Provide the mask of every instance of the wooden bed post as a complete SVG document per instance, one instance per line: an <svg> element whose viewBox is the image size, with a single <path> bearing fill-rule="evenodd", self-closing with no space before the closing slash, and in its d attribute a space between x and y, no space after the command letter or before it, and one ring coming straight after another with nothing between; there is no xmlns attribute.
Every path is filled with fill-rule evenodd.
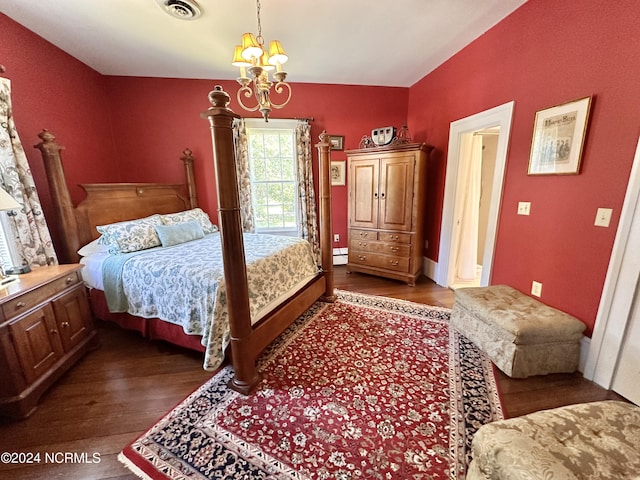
<svg viewBox="0 0 640 480"><path fill-rule="evenodd" d="M332 234L332 211L331 196L330 153L331 145L329 140L329 136L324 130L320 136L320 142L315 145L318 149L319 163L319 171L320 209L319 213L320 229L321 265L324 273L326 285L324 294L322 298L323 301L332 302L335 300L334 290L333 269Z"/></svg>
<svg viewBox="0 0 640 480"><path fill-rule="evenodd" d="M191 209L196 208L198 205L195 181L194 167L193 166L194 162L194 158L191 150L187 148L183 151L183 155L181 158L184 164L185 174L189 198L189 204Z"/></svg>
<svg viewBox="0 0 640 480"><path fill-rule="evenodd" d="M80 241L78 235L78 227L74 209L67 186L60 152L65 148L55 143L55 136L44 128L38 135L42 141L33 147L40 149L43 159L47 178L58 220L61 241L63 251L61 257L62 263L70 263L77 262L79 258L77 250L80 246Z"/></svg>
<svg viewBox="0 0 640 480"><path fill-rule="evenodd" d="M216 85L213 91L209 93L209 100L212 105L201 115L209 120L211 130L218 202L219 219L228 310L232 363L234 370L234 376L229 383L229 387L247 396L257 385L259 378L255 364L255 354L252 349L251 340L252 330L243 238L235 160L232 125L234 119L240 117L228 108L230 97L220 86Z"/></svg>

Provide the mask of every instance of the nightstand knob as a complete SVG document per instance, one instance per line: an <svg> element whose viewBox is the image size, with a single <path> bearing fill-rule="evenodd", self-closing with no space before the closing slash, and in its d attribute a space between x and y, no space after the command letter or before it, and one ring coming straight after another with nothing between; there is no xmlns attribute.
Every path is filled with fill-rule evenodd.
<svg viewBox="0 0 640 480"><path fill-rule="evenodd" d="M26 303L21 301L20 301L16 303L15 308L18 309L24 308L26 305Z"/></svg>
<svg viewBox="0 0 640 480"><path fill-rule="evenodd" d="M69 284L73 283L74 280L73 277L67 277L66 279L66 283Z"/></svg>
<svg viewBox="0 0 640 480"><path fill-rule="evenodd" d="M366 261L366 256L362 255L361 255L358 257L360 261Z"/></svg>
<svg viewBox="0 0 640 480"><path fill-rule="evenodd" d="M57 335L58 333L59 332L55 329L53 329L49 332L53 335Z"/></svg>
<svg viewBox="0 0 640 480"><path fill-rule="evenodd" d="M65 328L68 328L70 326L69 322L65 321L63 322L62 322L61 326Z"/></svg>

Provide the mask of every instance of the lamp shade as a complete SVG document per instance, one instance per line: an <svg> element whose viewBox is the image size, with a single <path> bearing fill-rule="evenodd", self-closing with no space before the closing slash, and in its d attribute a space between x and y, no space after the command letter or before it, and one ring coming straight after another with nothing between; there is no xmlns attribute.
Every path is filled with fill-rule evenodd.
<svg viewBox="0 0 640 480"><path fill-rule="evenodd" d="M234 55L232 63L233 66L240 67L247 67L251 66L251 63L244 59L242 55L242 50L243 50L241 45L237 45L236 47L235 45Z"/></svg>
<svg viewBox="0 0 640 480"><path fill-rule="evenodd" d="M259 58L263 55L263 50L252 33L244 33L241 40L242 52L242 56L245 60L249 61L253 58Z"/></svg>
<svg viewBox="0 0 640 480"><path fill-rule="evenodd" d="M7 193L4 189L0 188L0 211L19 209L21 208L21 205L11 196Z"/></svg>
<svg viewBox="0 0 640 480"><path fill-rule="evenodd" d="M279 40L274 40L270 42L269 55L269 62L273 65L282 64L287 63L288 57L281 44Z"/></svg>

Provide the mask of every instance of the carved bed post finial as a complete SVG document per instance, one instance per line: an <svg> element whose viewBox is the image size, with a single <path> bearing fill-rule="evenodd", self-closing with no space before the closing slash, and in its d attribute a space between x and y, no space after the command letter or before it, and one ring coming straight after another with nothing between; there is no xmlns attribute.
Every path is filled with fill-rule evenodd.
<svg viewBox="0 0 640 480"><path fill-rule="evenodd" d="M77 262L79 258L77 251L81 247L78 235L77 222L66 181L60 153L64 148L55 142L55 136L44 128L38 135L42 141L33 147L41 151L52 199L60 227L60 239L63 250L61 257L62 263Z"/></svg>
<svg viewBox="0 0 640 480"><path fill-rule="evenodd" d="M181 159L184 163L185 175L188 191L190 208L196 208L198 205L195 181L194 168L194 158L192 155L193 152L188 148L183 151L183 155Z"/></svg>
<svg viewBox="0 0 640 480"><path fill-rule="evenodd" d="M320 206L319 210L320 230L321 262L326 284L323 300L331 302L335 301L333 275L332 234L331 176L330 171L331 158L330 156L331 144L329 140L329 136L324 130L320 135L320 142L315 145L318 149L320 179L319 188Z"/></svg>
<svg viewBox="0 0 640 480"><path fill-rule="evenodd" d="M227 295L231 353L234 375L229 384L230 388L247 395L257 386L259 378L255 364L255 355L252 351L251 340L252 330L248 287L238 187L235 163L235 155L232 126L234 119L239 117L228 108L230 97L218 84L208 96L212 106L201 115L209 120L211 131L218 201L219 223L222 247L225 285Z"/></svg>

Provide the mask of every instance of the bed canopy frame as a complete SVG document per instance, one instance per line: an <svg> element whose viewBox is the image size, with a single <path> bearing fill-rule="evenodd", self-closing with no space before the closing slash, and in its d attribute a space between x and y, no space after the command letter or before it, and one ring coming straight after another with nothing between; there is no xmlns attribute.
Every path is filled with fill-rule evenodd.
<svg viewBox="0 0 640 480"><path fill-rule="evenodd" d="M251 323L243 238L237 182L232 124L237 115L228 107L230 96L217 85L209 95L210 107L201 115L210 123L218 200L218 216L222 247L225 281L228 297L228 313L230 332L230 351L234 374L229 386L242 394L249 394L260 382L255 362L259 354L300 315L317 300L334 301L331 211L330 150L329 136L324 131L317 146L320 165L319 220L321 256L321 272L296 293L255 324ZM50 132L43 130L39 135L42 141L36 146L41 152L55 210L62 234L62 261L75 262L79 260L77 249L99 236L95 226L143 217L156 213L172 213L197 207L192 151L185 149L183 154L186 184L128 183L81 184L87 195L77 206L73 207L63 168L61 154L64 147L59 146Z"/></svg>

